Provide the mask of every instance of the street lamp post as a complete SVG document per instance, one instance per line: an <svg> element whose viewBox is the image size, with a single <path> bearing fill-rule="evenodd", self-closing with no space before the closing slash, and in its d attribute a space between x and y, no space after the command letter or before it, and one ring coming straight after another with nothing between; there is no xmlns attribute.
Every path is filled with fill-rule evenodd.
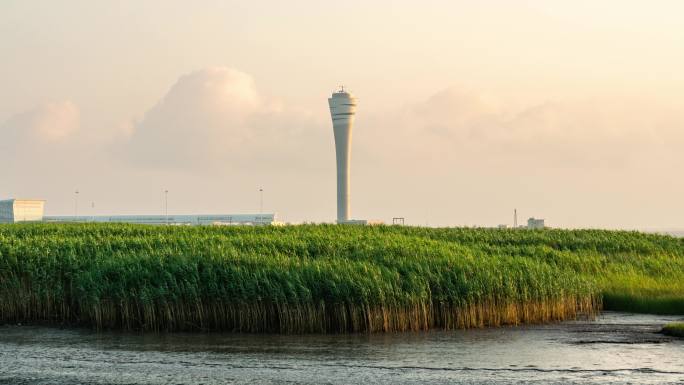
<svg viewBox="0 0 684 385"><path fill-rule="evenodd" d="M168 190L166 190L164 191L165 195L165 223L168 227L169 222L168 219Z"/></svg>
<svg viewBox="0 0 684 385"><path fill-rule="evenodd" d="M77 189L75 192L75 220L77 216L78 218L78 200L79 192Z"/></svg>

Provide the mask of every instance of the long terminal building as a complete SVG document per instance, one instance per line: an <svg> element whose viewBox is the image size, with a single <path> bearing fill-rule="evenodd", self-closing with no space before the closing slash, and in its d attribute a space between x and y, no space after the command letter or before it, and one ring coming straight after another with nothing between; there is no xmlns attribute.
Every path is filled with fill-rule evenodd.
<svg viewBox="0 0 684 385"><path fill-rule="evenodd" d="M225 214L191 215L109 215L87 216L44 216L45 201L33 199L9 199L0 201L0 223L38 222L55 223L121 223L163 225L274 225L279 224L275 213L253 214Z"/></svg>

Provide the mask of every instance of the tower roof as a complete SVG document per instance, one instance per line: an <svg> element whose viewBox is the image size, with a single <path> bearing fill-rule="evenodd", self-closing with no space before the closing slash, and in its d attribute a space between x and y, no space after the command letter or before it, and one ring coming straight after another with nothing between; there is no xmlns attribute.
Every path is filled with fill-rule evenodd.
<svg viewBox="0 0 684 385"><path fill-rule="evenodd" d="M352 97L352 94L348 91L345 90L344 86L339 86L339 88L337 91L333 92L332 97Z"/></svg>

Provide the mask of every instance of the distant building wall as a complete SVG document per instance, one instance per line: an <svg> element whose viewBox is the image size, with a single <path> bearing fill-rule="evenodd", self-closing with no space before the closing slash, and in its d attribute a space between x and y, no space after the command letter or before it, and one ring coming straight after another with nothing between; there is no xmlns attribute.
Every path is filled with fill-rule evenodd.
<svg viewBox="0 0 684 385"><path fill-rule="evenodd" d="M45 216L44 222L61 223L85 222L106 223L120 223L143 224L162 225L166 224L175 225L274 225L279 223L276 220L276 214L237 214L233 215L138 215L100 216Z"/></svg>
<svg viewBox="0 0 684 385"><path fill-rule="evenodd" d="M543 219L529 218L527 224L527 228L530 229L544 229L545 227L545 220Z"/></svg>
<svg viewBox="0 0 684 385"><path fill-rule="evenodd" d="M44 208L45 201L41 200L13 199L0 201L0 223L11 223L29 221L39 221L43 220Z"/></svg>
<svg viewBox="0 0 684 385"><path fill-rule="evenodd" d="M13 210L13 206L14 200L2 200L0 203L0 223L13 223L14 221Z"/></svg>
<svg viewBox="0 0 684 385"><path fill-rule="evenodd" d="M338 224L353 225L372 225L370 226L383 225L385 221L378 220L374 220L354 219L348 219L350 220L337 221Z"/></svg>
<svg viewBox="0 0 684 385"><path fill-rule="evenodd" d="M6 200L0 200L0 223L12 223L28 221L59 223L79 222L118 223L152 224L159 225L167 224L180 225L274 225L278 224L275 213L257 214L199 215L125 215L99 216L44 216L45 200L11 199Z"/></svg>

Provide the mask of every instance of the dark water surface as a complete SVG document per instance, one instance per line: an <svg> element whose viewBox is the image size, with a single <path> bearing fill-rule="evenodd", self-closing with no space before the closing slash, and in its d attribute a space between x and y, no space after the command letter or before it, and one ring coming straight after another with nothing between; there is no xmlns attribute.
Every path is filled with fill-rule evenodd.
<svg viewBox="0 0 684 385"><path fill-rule="evenodd" d="M0 326L0 384L220 384L229 383L316 384L528 383L684 383L684 341L657 334L662 324L682 318L607 312L592 321L576 321L550 325L461 331L362 335L316 335L294 336L229 334L140 334L24 326Z"/></svg>

